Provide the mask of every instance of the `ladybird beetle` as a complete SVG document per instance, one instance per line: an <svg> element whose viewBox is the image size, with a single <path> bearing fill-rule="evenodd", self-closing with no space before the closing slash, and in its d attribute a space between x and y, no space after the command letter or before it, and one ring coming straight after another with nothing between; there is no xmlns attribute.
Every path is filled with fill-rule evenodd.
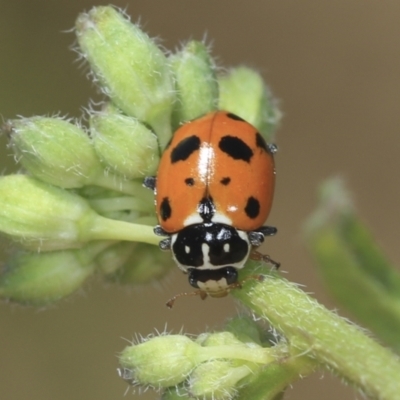
<svg viewBox="0 0 400 400"><path fill-rule="evenodd" d="M157 217L160 224L154 228L155 234L168 237L160 241L160 248L164 250L172 250L173 257L181 270L188 275L190 285L198 289L198 293L203 299L208 295L215 297L225 296L231 288L239 286L237 270L242 268L254 249L264 241L264 237L276 234L276 228L263 225L271 209L273 197L275 179L274 154L276 146L267 144L257 129L236 115L225 111L216 111L182 125L175 133L161 157L157 177L146 177L143 185L154 190ZM265 256L266 260L280 266Z"/></svg>

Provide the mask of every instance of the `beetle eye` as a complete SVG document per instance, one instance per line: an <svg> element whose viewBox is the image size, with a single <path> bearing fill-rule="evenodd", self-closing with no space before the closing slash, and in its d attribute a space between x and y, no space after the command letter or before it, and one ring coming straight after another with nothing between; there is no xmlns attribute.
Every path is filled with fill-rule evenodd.
<svg viewBox="0 0 400 400"><path fill-rule="evenodd" d="M231 267L228 267L224 269L225 271L224 276L226 280L228 285L230 285L236 282L237 282L238 276L238 272L235 268Z"/></svg>

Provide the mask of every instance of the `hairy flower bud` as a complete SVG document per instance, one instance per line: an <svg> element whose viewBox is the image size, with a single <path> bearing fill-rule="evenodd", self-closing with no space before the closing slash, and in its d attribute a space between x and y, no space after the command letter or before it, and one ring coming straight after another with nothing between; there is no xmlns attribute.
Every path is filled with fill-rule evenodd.
<svg viewBox="0 0 400 400"><path fill-rule="evenodd" d="M168 335L153 338L137 345L127 347L121 354L119 359L120 363L123 368L123 378L142 385L149 385L157 387L167 387L172 386L184 381L197 362L196 357L199 346L185 336L181 335Z"/></svg>
<svg viewBox="0 0 400 400"><path fill-rule="evenodd" d="M220 95L219 102L219 108L233 113L238 115L257 128L267 141L271 141L272 137L281 117L281 114L273 97L269 89L265 84L260 74L249 68L243 67L231 69L230 73L219 78Z"/></svg>
<svg viewBox="0 0 400 400"><path fill-rule="evenodd" d="M80 235L78 222L93 212L86 201L79 196L25 175L8 175L0 178L0 230L12 238L21 242L28 248L35 250L39 248L43 250L50 250L66 248L80 247Z"/></svg>
<svg viewBox="0 0 400 400"><path fill-rule="evenodd" d="M134 118L115 113L106 113L102 112L92 116L90 126L95 149L101 161L111 168L115 172L129 179L133 179L151 175L155 175L159 161L158 152L158 145L157 138L149 129Z"/></svg>
<svg viewBox="0 0 400 400"><path fill-rule="evenodd" d="M10 145L19 161L29 173L46 182L65 188L77 188L93 182L99 174L103 174L103 169L97 157L89 137L81 128L63 119L42 117L33 117L10 121L6 124L5 128L8 132Z"/></svg>
<svg viewBox="0 0 400 400"><path fill-rule="evenodd" d="M151 338L139 344L125 348L120 357L120 363L122 367L121 374L123 378L133 384L166 388L170 386L181 384L186 380L192 378L191 372L196 368L202 368L202 363L209 363L210 368L215 365L220 369L221 365L224 370L234 368L236 372L240 371L229 384L233 385L253 370L258 369L262 365L268 364L276 360L270 350L253 343L242 343L229 332L221 332L207 335L201 339L194 341L183 335L164 335ZM209 392L215 391L215 385L211 384ZM225 361L221 364L212 362L219 360ZM202 393L206 392L201 382L202 389ZM203 376L203 371L198 374Z"/></svg>
<svg viewBox="0 0 400 400"><path fill-rule="evenodd" d="M46 251L80 247L85 243L91 240L121 240L140 241L157 244L159 239L153 232L152 227L104 218L91 209L87 201L76 194L40 181L25 175L9 175L0 177L0 231L13 239L22 243L28 249Z"/></svg>
<svg viewBox="0 0 400 400"><path fill-rule="evenodd" d="M152 127L159 138L161 148L164 148L171 135L170 118L174 96L173 83L166 57L163 53L147 35L120 13L110 6L93 7L88 13L83 13L77 18L76 29L79 44L84 56L90 64L96 76L100 81L104 91L117 106L126 114L137 118Z"/></svg>
<svg viewBox="0 0 400 400"><path fill-rule="evenodd" d="M25 304L40 306L46 305L56 301L69 295L81 287L84 281L93 274L95 267L94 259L97 253L109 245L109 243L103 242L90 244L82 249L57 251L41 253L16 253L8 262L5 268L0 275L0 296L1 298Z"/></svg>
<svg viewBox="0 0 400 400"><path fill-rule="evenodd" d="M215 72L215 67L213 61L208 52L207 48L203 43L195 41L190 41L183 49L169 58L172 71L174 72L177 97L173 112L173 125L176 129L180 123L191 120L207 113L217 108L218 96L218 84Z"/></svg>
<svg viewBox="0 0 400 400"><path fill-rule="evenodd" d="M9 121L3 128L10 138L10 145L18 159L28 172L43 181L64 188L80 188L87 185L94 185L125 193L134 194L137 190L137 185L111 173L106 171L97 156L91 140L86 132L79 127L65 120L58 118L35 117Z"/></svg>

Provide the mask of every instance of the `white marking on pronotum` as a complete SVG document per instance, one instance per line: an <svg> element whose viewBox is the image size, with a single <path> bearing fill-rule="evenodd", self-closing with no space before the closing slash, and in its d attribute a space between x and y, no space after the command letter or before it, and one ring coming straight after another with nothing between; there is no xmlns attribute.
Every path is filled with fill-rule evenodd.
<svg viewBox="0 0 400 400"><path fill-rule="evenodd" d="M190 215L184 220L183 224L185 227L190 225L199 224L204 222L199 213L195 212ZM211 221L215 223L219 223L227 225L232 226L232 220L228 217L222 213L218 212L216 212L212 218Z"/></svg>

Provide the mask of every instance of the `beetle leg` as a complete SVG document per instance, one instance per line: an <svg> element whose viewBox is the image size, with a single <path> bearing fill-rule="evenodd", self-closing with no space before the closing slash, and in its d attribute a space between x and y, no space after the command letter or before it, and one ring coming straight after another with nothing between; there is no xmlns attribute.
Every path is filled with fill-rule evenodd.
<svg viewBox="0 0 400 400"><path fill-rule="evenodd" d="M156 182L156 177L154 176L148 176L150 177L145 177L143 182L143 186L154 191L155 190Z"/></svg>

